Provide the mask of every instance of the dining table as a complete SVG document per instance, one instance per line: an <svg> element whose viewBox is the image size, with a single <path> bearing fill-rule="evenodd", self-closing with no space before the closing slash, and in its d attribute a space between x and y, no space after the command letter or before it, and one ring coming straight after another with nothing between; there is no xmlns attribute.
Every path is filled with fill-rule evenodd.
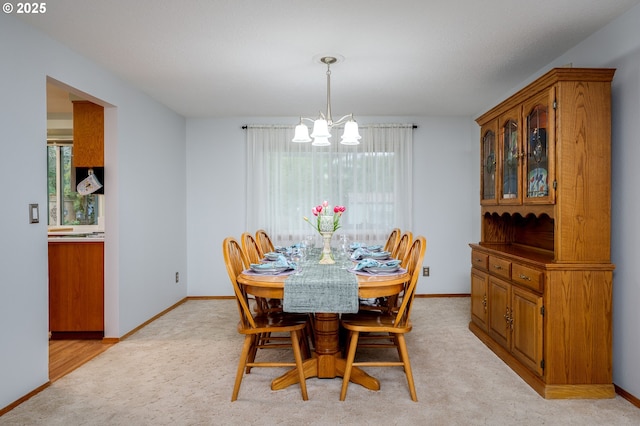
<svg viewBox="0 0 640 426"><path fill-rule="evenodd" d="M332 311L332 307L324 308L316 305L307 312L313 315L314 352L310 358L303 361L304 377L309 378L314 377L328 379L343 377L346 365L340 346L340 312ZM357 274L353 272L347 273L357 278L357 298L367 299L396 296L404 289L404 285L410 278L410 274L402 268L396 273L374 274ZM247 293L256 297L283 300L283 310L288 311L285 296L285 285L292 275L284 274L257 274L248 269L237 277L238 283L243 286ZM319 265L317 260L312 257L305 262L300 273L306 280L319 280L318 285L323 286L323 280L327 273L338 273L338 271L324 268L335 268L346 269L341 263ZM380 390L379 380L354 366L349 380L371 390ZM271 390L280 390L299 382L298 372L295 368L272 380ZM294 293L298 287L290 283L287 292Z"/></svg>

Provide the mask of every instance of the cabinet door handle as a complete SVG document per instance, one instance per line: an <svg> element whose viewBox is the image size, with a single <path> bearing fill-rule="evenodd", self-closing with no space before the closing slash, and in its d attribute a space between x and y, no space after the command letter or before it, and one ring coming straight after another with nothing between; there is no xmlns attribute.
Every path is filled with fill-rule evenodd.
<svg viewBox="0 0 640 426"><path fill-rule="evenodd" d="M494 269L500 270L503 268L499 265L494 265Z"/></svg>
<svg viewBox="0 0 640 426"><path fill-rule="evenodd" d="M510 325L510 311L508 307L506 308L506 312L504 316L505 321L506 325L506 328L509 329Z"/></svg>
<svg viewBox="0 0 640 426"><path fill-rule="evenodd" d="M506 307L506 312L504 316L506 329L509 330L513 330L513 311L508 308L510 307Z"/></svg>
<svg viewBox="0 0 640 426"><path fill-rule="evenodd" d="M524 280L531 281L531 278L523 274L519 274L519 278Z"/></svg>

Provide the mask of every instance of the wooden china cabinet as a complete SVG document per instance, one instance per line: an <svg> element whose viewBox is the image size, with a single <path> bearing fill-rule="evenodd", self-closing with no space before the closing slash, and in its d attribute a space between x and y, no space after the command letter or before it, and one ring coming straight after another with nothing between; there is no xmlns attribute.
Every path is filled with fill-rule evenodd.
<svg viewBox="0 0 640 426"><path fill-rule="evenodd" d="M471 244L471 321L468 328L544 398L610 398L616 396L612 380L612 280L614 266L610 260L611 124L611 84L615 69L555 68L476 119L481 128L481 195L481 242Z"/></svg>

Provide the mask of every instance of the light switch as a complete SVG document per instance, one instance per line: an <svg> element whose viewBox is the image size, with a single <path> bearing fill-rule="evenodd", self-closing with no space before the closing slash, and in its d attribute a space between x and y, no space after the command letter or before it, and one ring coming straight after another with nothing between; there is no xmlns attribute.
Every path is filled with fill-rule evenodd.
<svg viewBox="0 0 640 426"><path fill-rule="evenodd" d="M39 223L39 205L37 204L29 204L29 213L30 223Z"/></svg>

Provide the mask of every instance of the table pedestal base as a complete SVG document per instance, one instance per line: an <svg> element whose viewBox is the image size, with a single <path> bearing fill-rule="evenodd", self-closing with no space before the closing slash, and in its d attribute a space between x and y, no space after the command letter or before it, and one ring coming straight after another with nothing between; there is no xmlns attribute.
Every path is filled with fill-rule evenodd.
<svg viewBox="0 0 640 426"><path fill-rule="evenodd" d="M314 320L315 348L314 357L303 361L304 378L314 377L321 378L328 378L343 377L346 365L346 361L340 357L339 338L339 315L334 313L317 313ZM357 367L353 367L350 379L351 382L361 385L371 390L380 390L380 384L378 380ZM297 370L293 369L272 381L271 390L278 390L283 389L291 385L299 383L299 378Z"/></svg>
<svg viewBox="0 0 640 426"><path fill-rule="evenodd" d="M303 361L304 378L316 377L321 378L328 378L343 377L346 365L346 361L341 358L334 358L331 360L322 360L319 356ZM350 382L358 384L370 390L380 390L380 384L378 380L357 367L353 367L351 373ZM299 383L299 378L297 370L293 369L281 376L273 380L271 386L271 390L278 390L283 389L291 385ZM319 364L327 361L334 365L334 375L323 377L319 372L320 369Z"/></svg>

